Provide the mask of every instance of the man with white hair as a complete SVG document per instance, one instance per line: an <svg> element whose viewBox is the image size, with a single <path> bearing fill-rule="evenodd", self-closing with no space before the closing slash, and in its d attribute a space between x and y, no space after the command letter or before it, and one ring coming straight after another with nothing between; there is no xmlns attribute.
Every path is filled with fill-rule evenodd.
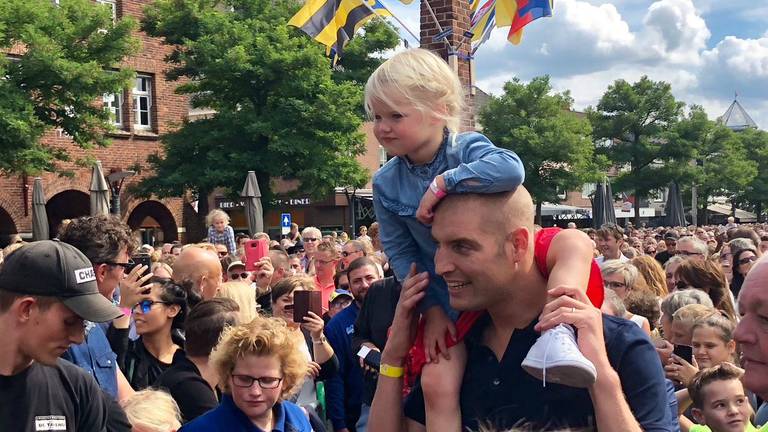
<svg viewBox="0 0 768 432"><path fill-rule="evenodd" d="M691 236L683 236L677 242L677 254L686 258L695 259L703 261L707 258L709 250L707 244L695 237Z"/></svg>
<svg viewBox="0 0 768 432"><path fill-rule="evenodd" d="M746 387L764 400L768 400L768 331L765 325L765 316L768 309L768 292L765 288L768 283L768 261L761 259L751 268L744 281L738 299L738 308L741 318L734 333L734 338L741 349L741 364L745 371L742 381Z"/></svg>

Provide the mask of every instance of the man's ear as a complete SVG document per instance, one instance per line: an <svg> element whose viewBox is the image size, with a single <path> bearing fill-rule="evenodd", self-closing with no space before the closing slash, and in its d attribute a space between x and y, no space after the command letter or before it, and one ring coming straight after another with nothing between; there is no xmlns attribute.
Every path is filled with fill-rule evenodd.
<svg viewBox="0 0 768 432"><path fill-rule="evenodd" d="M107 264L102 263L93 266L96 277L97 283L99 284L103 283L106 278L107 273L109 270L109 265Z"/></svg>
<svg viewBox="0 0 768 432"><path fill-rule="evenodd" d="M31 317L33 308L37 305L37 300L33 297L21 297L15 301L12 308L16 313L17 320L23 322L28 322Z"/></svg>
<svg viewBox="0 0 768 432"><path fill-rule="evenodd" d="M530 236L531 234L529 230L523 227L519 227L506 234L504 249L508 257L512 258L515 263L519 262L525 255L530 247Z"/></svg>

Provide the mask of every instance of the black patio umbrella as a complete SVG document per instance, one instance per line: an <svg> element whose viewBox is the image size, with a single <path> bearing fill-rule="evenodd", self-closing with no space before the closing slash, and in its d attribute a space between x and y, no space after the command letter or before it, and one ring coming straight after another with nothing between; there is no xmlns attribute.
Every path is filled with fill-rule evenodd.
<svg viewBox="0 0 768 432"><path fill-rule="evenodd" d="M100 160L96 162L92 169L92 176L89 189L90 191L90 216L109 215L109 188L104 176Z"/></svg>
<svg viewBox="0 0 768 432"><path fill-rule="evenodd" d="M264 231L263 209L261 201L261 194L257 178L254 171L249 171L242 191L240 195L244 198L244 202L249 231L251 235Z"/></svg>
<svg viewBox="0 0 768 432"><path fill-rule="evenodd" d="M665 225L674 227L687 225L686 223L682 198L679 188L676 182L671 182L668 188L668 194L665 209L666 214L664 220Z"/></svg>
<svg viewBox="0 0 768 432"><path fill-rule="evenodd" d="M599 229L605 222L604 201L605 203L605 188L603 183L597 183L596 188L592 202L592 220L594 229Z"/></svg>
<svg viewBox="0 0 768 432"><path fill-rule="evenodd" d="M33 188L32 209L32 222L33 240L50 240L48 219L45 204L46 204L42 184L42 179L37 176L34 180Z"/></svg>

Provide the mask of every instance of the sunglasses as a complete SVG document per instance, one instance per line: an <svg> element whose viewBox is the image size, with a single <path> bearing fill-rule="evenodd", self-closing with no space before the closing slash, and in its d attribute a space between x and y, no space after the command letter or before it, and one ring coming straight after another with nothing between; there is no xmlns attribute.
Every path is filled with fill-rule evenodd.
<svg viewBox="0 0 768 432"><path fill-rule="evenodd" d="M349 255L355 254L360 252L362 251L354 251L352 252L342 251L341 254L344 258L351 256Z"/></svg>
<svg viewBox="0 0 768 432"><path fill-rule="evenodd" d="M340 284L337 289L342 290L349 290L349 284Z"/></svg>
<svg viewBox="0 0 768 432"><path fill-rule="evenodd" d="M135 266L135 262L131 259L129 259L127 263L109 262L110 261L101 263L104 264L112 266L119 266L123 268L124 270L129 271Z"/></svg>
<svg viewBox="0 0 768 432"><path fill-rule="evenodd" d="M608 281L610 282L604 282L604 287L614 290L619 289L626 288L626 284L621 282Z"/></svg>
<svg viewBox="0 0 768 432"><path fill-rule="evenodd" d="M303 238L303 241L306 242L317 242L320 240L317 238Z"/></svg>
<svg viewBox="0 0 768 432"><path fill-rule="evenodd" d="M228 252L220 251L219 253L218 251L218 256L221 257L226 257L228 254Z"/></svg>
<svg viewBox="0 0 768 432"><path fill-rule="evenodd" d="M229 278L233 280L237 280L241 278L244 279L245 279L249 277L249 273L245 272L241 273L233 273L229 275Z"/></svg>
<svg viewBox="0 0 768 432"><path fill-rule="evenodd" d="M738 260L738 264L742 265L747 264L753 262L757 260L757 256L749 256L751 257L742 258Z"/></svg>
<svg viewBox="0 0 768 432"><path fill-rule="evenodd" d="M161 304L168 305L171 303L160 301L155 301L147 299L148 300L143 300L133 306L132 311L136 313L138 307L141 311L144 315L145 314L149 313L155 304Z"/></svg>

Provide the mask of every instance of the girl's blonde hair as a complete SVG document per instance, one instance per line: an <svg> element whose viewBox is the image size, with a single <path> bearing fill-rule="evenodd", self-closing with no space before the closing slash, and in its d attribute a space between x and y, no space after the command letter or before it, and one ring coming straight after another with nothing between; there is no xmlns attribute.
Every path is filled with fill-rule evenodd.
<svg viewBox="0 0 768 432"><path fill-rule="evenodd" d="M413 48L397 54L378 67L367 81L365 88L365 109L370 118L374 116L372 102L378 101L394 109L399 108L392 98L402 99L424 114L433 115L444 120L448 129L452 132L458 132L464 100L464 93L457 74L442 58L427 50L419 48Z"/></svg>
<svg viewBox="0 0 768 432"><path fill-rule="evenodd" d="M253 321L234 327L229 327L224 330L218 344L210 355L209 360L219 378L219 384L224 392L231 393L230 378L238 360L250 355L261 356L276 356L279 362L283 380L282 384L281 399L285 399L295 393L303 382L307 371L307 358L300 348L298 343L304 343L295 338L284 321L274 318L257 317Z"/></svg>
<svg viewBox="0 0 768 432"><path fill-rule="evenodd" d="M121 403L128 419L134 427L143 426L142 430L154 432L168 432L178 430L181 426L181 416L179 408L176 402L169 394L164 391L152 389L146 389L135 393Z"/></svg>
<svg viewBox="0 0 768 432"><path fill-rule="evenodd" d="M211 226L216 219L224 219L228 225L230 222L230 218L227 213L220 209L215 209L210 211L206 217L206 225Z"/></svg>
<svg viewBox="0 0 768 432"><path fill-rule="evenodd" d="M258 311L254 291L250 284L238 281L229 281L222 284L216 296L216 297L227 298L236 302L239 307L239 319L241 323L246 323L251 321L258 315Z"/></svg>

